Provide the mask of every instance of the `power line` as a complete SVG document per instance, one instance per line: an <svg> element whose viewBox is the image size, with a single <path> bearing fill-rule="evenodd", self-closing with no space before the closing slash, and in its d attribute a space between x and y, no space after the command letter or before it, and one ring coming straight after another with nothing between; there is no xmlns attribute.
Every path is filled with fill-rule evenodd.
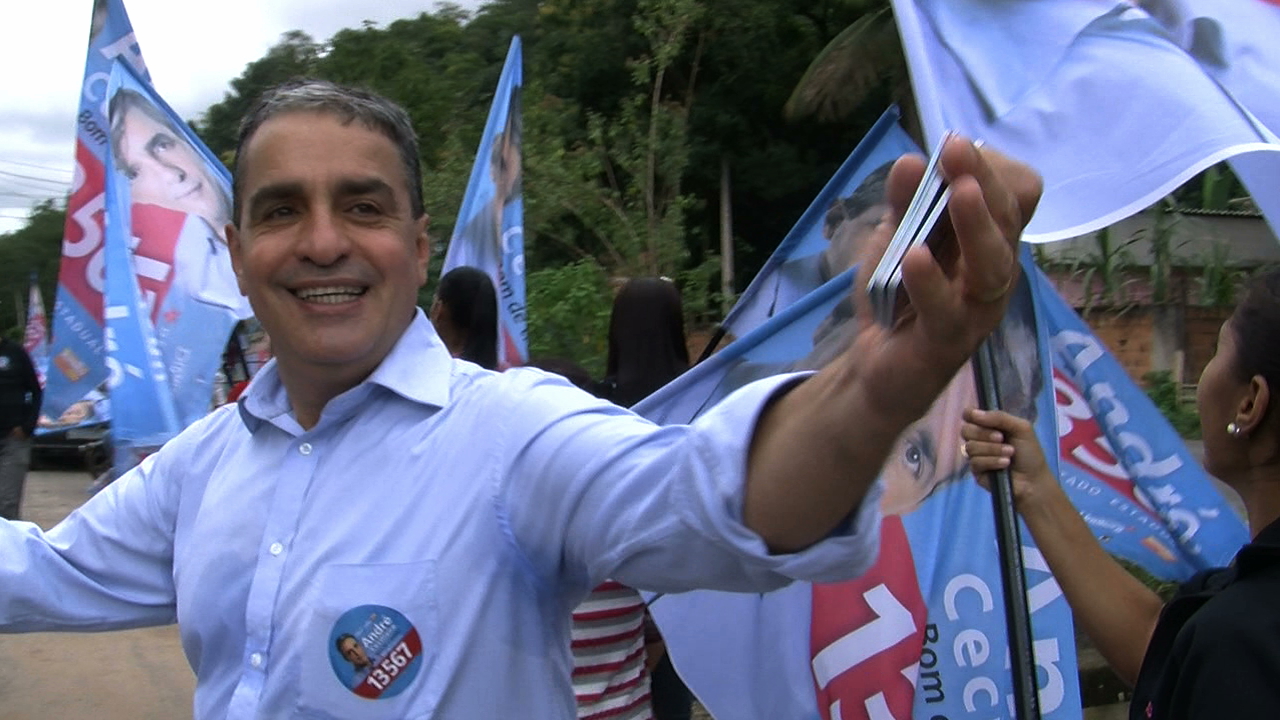
<svg viewBox="0 0 1280 720"><path fill-rule="evenodd" d="M0 196L7 197L14 197L28 199L39 200L52 199L54 195L42 188L30 188L8 189L0 188Z"/></svg>
<svg viewBox="0 0 1280 720"><path fill-rule="evenodd" d="M29 168L69 174L74 174L74 171L66 168L43 165L8 159L0 158L0 162Z"/></svg>
<svg viewBox="0 0 1280 720"><path fill-rule="evenodd" d="M54 184L60 186L68 186L71 181L50 178L46 178L10 172L5 170L0 170L0 175L31 181L36 181Z"/></svg>

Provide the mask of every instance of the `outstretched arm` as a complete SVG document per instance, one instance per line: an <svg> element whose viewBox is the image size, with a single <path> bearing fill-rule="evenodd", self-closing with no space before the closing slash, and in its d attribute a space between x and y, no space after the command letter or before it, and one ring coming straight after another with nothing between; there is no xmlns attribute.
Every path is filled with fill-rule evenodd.
<svg viewBox="0 0 1280 720"><path fill-rule="evenodd" d="M1160 598L1120 566L1100 545L1049 469L1030 422L1005 412L967 410L962 434L973 472L985 486L985 473L1009 467L1012 471L1015 504L1064 593L1075 618L1118 675L1131 685L1135 683L1163 604Z"/></svg>
<svg viewBox="0 0 1280 720"><path fill-rule="evenodd" d="M922 247L911 251L903 261L903 281L912 303L903 317L891 330L874 325L864 290L874 263L863 263L853 292L859 332L850 348L820 372L776 399L759 419L750 449L744 520L776 553L800 550L824 538L862 502L899 435L924 413L1003 316L1018 272L1017 244L1040 196L1041 180L1029 167L954 137L942 151L942 168L953 189L949 205L950 231L934 240L935 251ZM923 175L924 163L920 157L904 157L896 163L889 177L888 196L892 210L875 232L873 258L880 257Z"/></svg>

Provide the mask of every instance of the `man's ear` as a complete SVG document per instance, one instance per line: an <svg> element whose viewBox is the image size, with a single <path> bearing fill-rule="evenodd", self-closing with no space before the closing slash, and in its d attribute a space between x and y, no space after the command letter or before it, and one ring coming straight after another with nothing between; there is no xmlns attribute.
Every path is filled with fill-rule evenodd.
<svg viewBox="0 0 1280 720"><path fill-rule="evenodd" d="M431 251L431 241L429 235L429 215L425 213L415 221L415 251L420 287L426 283Z"/></svg>
<svg viewBox="0 0 1280 720"><path fill-rule="evenodd" d="M228 248L239 291L244 296L248 296L243 275L242 240L238 229L234 224L228 223L225 229Z"/></svg>

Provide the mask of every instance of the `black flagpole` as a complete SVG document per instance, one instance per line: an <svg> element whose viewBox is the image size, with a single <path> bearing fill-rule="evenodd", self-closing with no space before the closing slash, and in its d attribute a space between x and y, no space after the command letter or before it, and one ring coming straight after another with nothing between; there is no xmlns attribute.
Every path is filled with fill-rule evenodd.
<svg viewBox="0 0 1280 720"><path fill-rule="evenodd" d="M1037 690L1036 669L1018 521L1014 507L1011 474L1007 468L989 473L1008 632L1016 715L1017 720L1041 720ZM989 340L982 344L974 359L974 373L980 406L985 410L995 410L1001 407L1000 396L995 377L995 353Z"/></svg>
<svg viewBox="0 0 1280 720"><path fill-rule="evenodd" d="M720 342L727 335L727 329L723 324L719 324L700 355L697 359L694 364L700 363L708 358L713 354Z"/></svg>

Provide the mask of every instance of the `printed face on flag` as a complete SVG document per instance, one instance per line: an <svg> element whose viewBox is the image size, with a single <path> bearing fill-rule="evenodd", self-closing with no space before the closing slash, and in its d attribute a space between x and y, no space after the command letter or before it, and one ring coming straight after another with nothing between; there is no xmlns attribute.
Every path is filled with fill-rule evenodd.
<svg viewBox="0 0 1280 720"><path fill-rule="evenodd" d="M110 112L113 146L117 166L129 180L133 203L151 204L199 216L221 237L230 218L230 203L224 184L212 174L205 159L172 124L162 111L138 93L123 87L111 99Z"/></svg>
<svg viewBox="0 0 1280 720"><path fill-rule="evenodd" d="M521 162L522 144L521 115L517 112L508 112L507 121L502 132L495 138L491 151L491 174L495 189L495 207L500 208L520 194L522 183L522 166ZM512 92L518 95L518 89ZM513 101L518 104L518 97Z"/></svg>
<svg viewBox="0 0 1280 720"><path fill-rule="evenodd" d="M889 455L882 473L885 489L881 510L887 515L909 514L943 484L963 477L967 472L967 464L960 452L961 414L964 408L978 405L971 367L966 365L956 376L928 413L904 432ZM886 163L869 174L853 192L832 202L824 221L823 233L829 243L819 258L819 274L824 281L863 262L872 262L870 240L889 206L885 199L885 185L892 163ZM819 369L851 346L858 328L851 300L846 297L837 303L815 332L812 350L793 369ZM1034 336L1030 328L1023 328L1018 333L1034 346Z"/></svg>

